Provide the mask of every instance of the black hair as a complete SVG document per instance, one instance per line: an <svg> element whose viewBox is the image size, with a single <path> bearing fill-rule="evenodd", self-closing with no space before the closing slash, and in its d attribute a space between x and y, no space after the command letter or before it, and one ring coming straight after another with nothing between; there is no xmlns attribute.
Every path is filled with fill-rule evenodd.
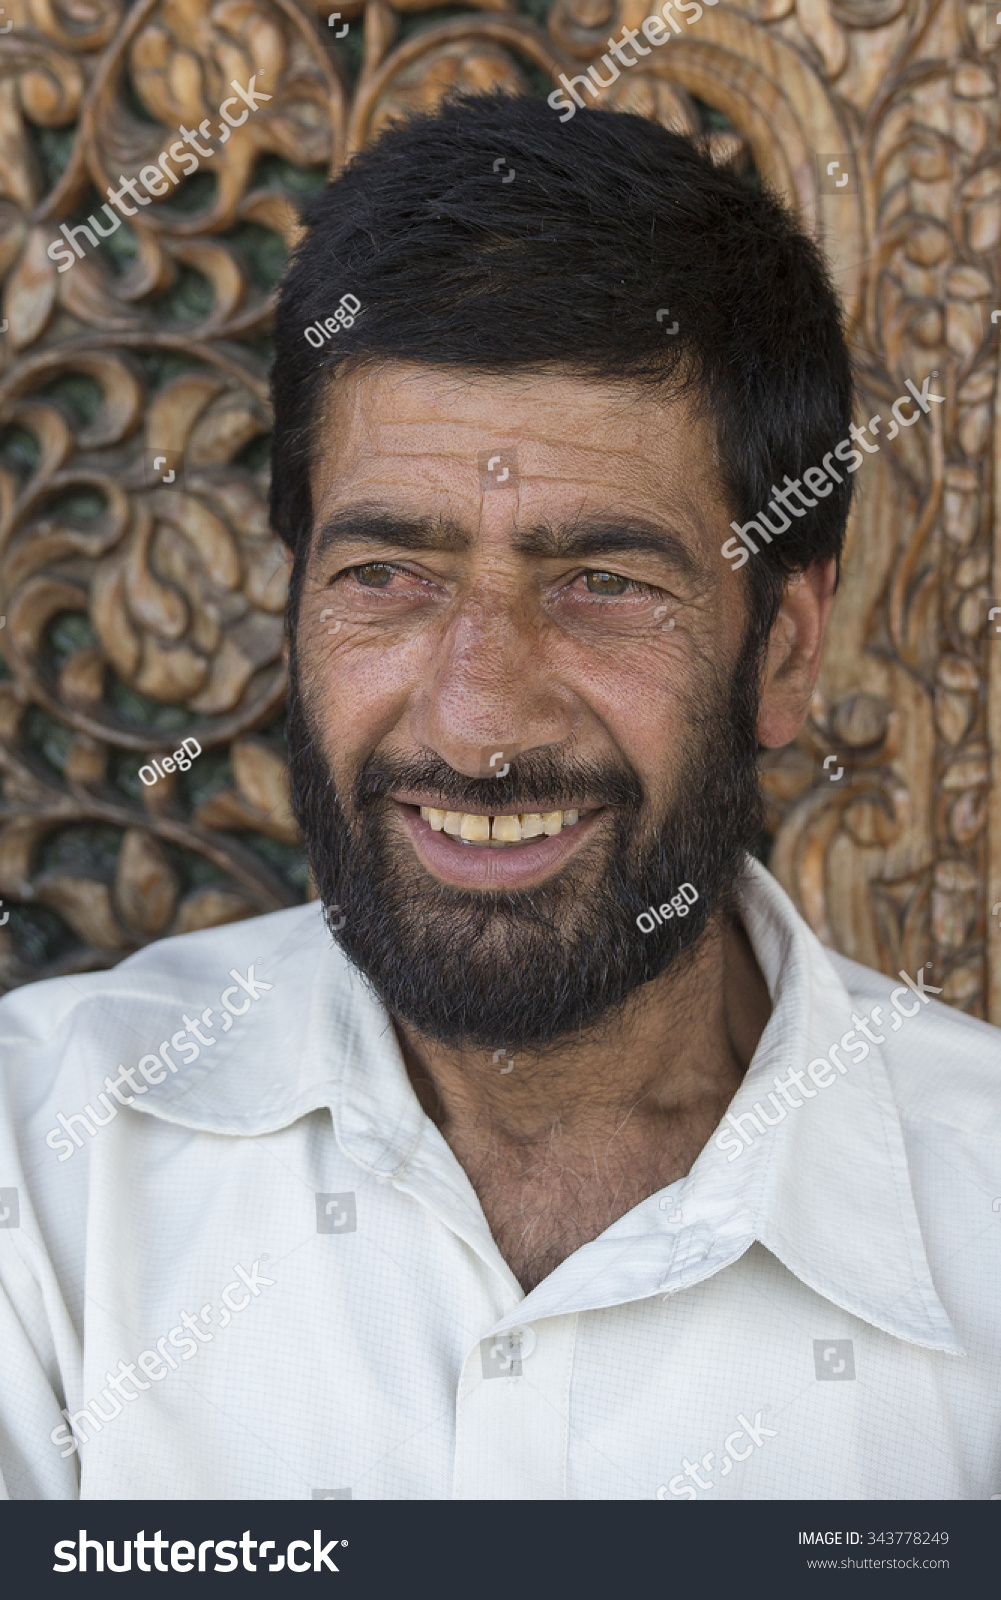
<svg viewBox="0 0 1001 1600"><path fill-rule="evenodd" d="M818 465L850 428L854 387L841 310L819 250L775 194L713 161L705 145L637 115L586 108L564 123L541 98L496 93L455 95L433 110L393 124L303 208L304 231L280 290L275 328L272 524L298 557L306 555L312 520L309 474L315 420L333 367L400 360L498 373L561 365L582 375L689 391L714 425L721 485L740 525L767 509L773 484ZM751 620L762 639L770 629L786 576L841 553L853 482L842 472L843 482L748 562ZM361 301L361 313L318 348L305 335L306 325L329 318L344 294Z"/></svg>

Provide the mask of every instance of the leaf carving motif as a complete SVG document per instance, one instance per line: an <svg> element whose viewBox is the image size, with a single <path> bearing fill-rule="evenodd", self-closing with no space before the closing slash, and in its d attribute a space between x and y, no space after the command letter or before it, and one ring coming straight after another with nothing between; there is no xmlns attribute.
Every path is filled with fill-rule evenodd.
<svg viewBox="0 0 1001 1600"><path fill-rule="evenodd" d="M0 982L107 964L146 940L251 915L309 895L286 799L279 725L286 560L266 527L267 341L276 278L297 230L297 201L393 118L461 86L527 92L601 57L611 32L643 22L647 0L554 0L542 20L508 0L479 0L444 13L429 0L341 0L346 40L332 43L320 5L280 0L23 0L15 32L0 41L0 322L0 516L0 655L0 890L13 918L0 932ZM932 374L946 404L866 462L824 674L801 739L763 762L774 868L820 936L888 972L932 961L950 1002L1001 1020L1001 948L985 909L1001 899L1001 803L988 786L1001 738L1001 684L984 622L1001 588L992 525L996 447L1001 165L998 143L998 45L984 7L958 0L720 0L665 51L620 78L605 102L707 136L716 159L756 170L786 196L825 247L848 312L866 418ZM102 205L107 186L137 173L208 118L212 156L63 273L47 250ZM218 110L231 81L257 75L272 99L224 138ZM191 768L144 784L138 769L191 735L203 749ZM859 182L851 197L825 193L816 157L840 154ZM817 767L831 750L851 756L852 782L837 793L817 784Z"/></svg>

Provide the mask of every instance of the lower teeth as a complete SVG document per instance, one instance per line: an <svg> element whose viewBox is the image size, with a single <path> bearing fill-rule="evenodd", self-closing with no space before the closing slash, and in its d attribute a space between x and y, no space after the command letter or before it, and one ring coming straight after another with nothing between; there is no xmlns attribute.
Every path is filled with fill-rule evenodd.
<svg viewBox="0 0 1001 1600"><path fill-rule="evenodd" d="M481 848L506 849L515 848L535 842L534 838L513 841L493 840L478 840L458 839L457 842ZM535 837L544 837L543 834Z"/></svg>

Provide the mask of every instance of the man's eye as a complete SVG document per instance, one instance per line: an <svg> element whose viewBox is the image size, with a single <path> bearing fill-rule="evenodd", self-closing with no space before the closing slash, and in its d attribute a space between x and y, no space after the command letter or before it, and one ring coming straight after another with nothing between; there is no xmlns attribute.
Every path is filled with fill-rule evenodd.
<svg viewBox="0 0 1001 1600"><path fill-rule="evenodd" d="M597 571L592 571L585 574L588 591L594 594L605 596L612 596L624 593L629 584L630 580L609 572Z"/></svg>
<svg viewBox="0 0 1001 1600"><path fill-rule="evenodd" d="M358 582L365 586L375 588L385 588L391 580L394 570L391 564L375 562L366 564L353 569Z"/></svg>

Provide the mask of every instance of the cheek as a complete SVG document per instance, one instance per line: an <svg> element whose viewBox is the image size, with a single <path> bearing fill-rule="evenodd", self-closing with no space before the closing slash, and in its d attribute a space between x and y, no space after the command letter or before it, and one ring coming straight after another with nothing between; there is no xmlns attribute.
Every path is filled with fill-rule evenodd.
<svg viewBox="0 0 1001 1600"><path fill-rule="evenodd" d="M413 646L386 647L360 637L360 630L344 625L330 639L324 630L314 637L303 657L304 695L312 724L317 729L324 752L332 760L363 758L398 725L415 691L415 670Z"/></svg>
<svg viewBox="0 0 1001 1600"><path fill-rule="evenodd" d="M690 719L679 687L683 665L675 653L670 659L664 650L651 648L649 655L640 662L603 671L596 676L581 675L580 692L590 711L641 778L650 794L669 793L675 786L678 770L691 737Z"/></svg>

